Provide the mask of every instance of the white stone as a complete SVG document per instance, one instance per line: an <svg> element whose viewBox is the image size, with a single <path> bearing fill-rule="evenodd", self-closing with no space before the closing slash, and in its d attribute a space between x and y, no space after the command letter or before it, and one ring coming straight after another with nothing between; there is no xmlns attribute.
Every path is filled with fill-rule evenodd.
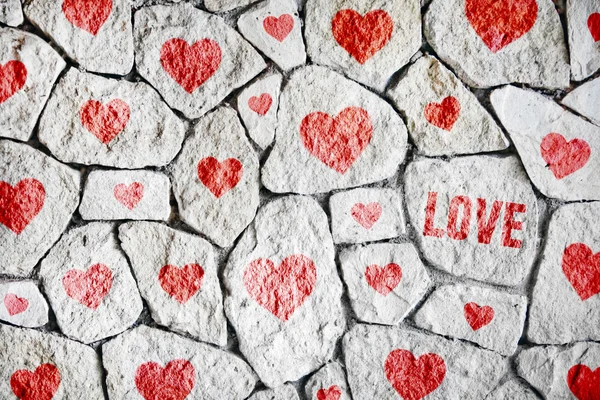
<svg viewBox="0 0 600 400"><path fill-rule="evenodd" d="M300 400L297 392L293 385L289 384L285 384L276 388L264 390L257 392L247 399L249 400Z"/></svg>
<svg viewBox="0 0 600 400"><path fill-rule="evenodd" d="M315 63L328 66L341 71L348 77L380 91L384 89L390 77L409 62L410 58L418 51L422 44L421 31L421 17L419 0L398 0L394 2L358 0L308 0L306 6L306 26L305 33L309 58Z"/></svg>
<svg viewBox="0 0 600 400"><path fill-rule="evenodd" d="M527 305L527 297L511 294L494 289L458 284L440 286L431 294L415 314L414 319L417 326L444 336L471 341L487 349L493 350L505 356L510 356L516 352L518 343L523 331L525 321Z"/></svg>
<svg viewBox="0 0 600 400"><path fill-rule="evenodd" d="M142 325L110 341L102 346L103 364L107 372L106 383L110 399L128 400L149 399L213 399L244 400L251 393L256 383L256 379L251 369L243 360L232 354L215 348L206 344L196 342L171 333L147 327Z"/></svg>
<svg viewBox="0 0 600 400"><path fill-rule="evenodd" d="M86 220L121 220L125 219L140 220L167 220L171 214L170 199L170 180L164 173L144 170L94 170L88 175L79 209L80 216Z"/></svg>
<svg viewBox="0 0 600 400"><path fill-rule="evenodd" d="M19 276L28 276L37 263L59 238L67 226L79 202L79 190L80 174L27 145L0 139L0 253L2 257L0 273Z"/></svg>
<svg viewBox="0 0 600 400"><path fill-rule="evenodd" d="M247 138L237 115L232 108L221 107L200 120L196 126L193 134L185 143L182 151L174 164L172 171L173 189L181 217L186 223L221 247L231 246L235 240L254 218L259 202L259 161Z"/></svg>
<svg viewBox="0 0 600 400"><path fill-rule="evenodd" d="M59 74L65 67L66 63L52 47L40 38L32 34L14 29L0 27L0 85L2 89L0 93L0 136L25 141L29 139Z"/></svg>
<svg viewBox="0 0 600 400"><path fill-rule="evenodd" d="M312 400L352 400L346 379L345 373L340 364L333 362L326 365L310 377L305 386L305 391L307 399Z"/></svg>
<svg viewBox="0 0 600 400"><path fill-rule="evenodd" d="M484 399L489 400L539 400L539 397L527 386L523 383L516 379L512 379L499 386Z"/></svg>
<svg viewBox="0 0 600 400"><path fill-rule="evenodd" d="M363 246L359 246L342 251L339 256L344 281L348 289L348 294L352 308L357 318L364 322L391 325L398 324L412 310L425 294L431 282L427 273L415 249L412 244L400 244L382 243Z"/></svg>
<svg viewBox="0 0 600 400"><path fill-rule="evenodd" d="M302 33L302 21L299 16L297 0L268 0L260 3L255 7L240 16L237 23L238 28L244 37L282 69L286 71L306 63L306 53Z"/></svg>
<svg viewBox="0 0 600 400"><path fill-rule="evenodd" d="M223 276L227 292L225 303L226 314L238 337L240 350L265 384L272 388L280 385L287 381L295 381L318 368L331 358L337 341L344 331L346 323L341 302L343 289L334 260L334 248L327 221L327 216L315 201L306 197L292 196L274 200L260 209L255 219L230 255Z"/></svg>
<svg viewBox="0 0 600 400"><path fill-rule="evenodd" d="M600 185L596 184L600 177L600 128L567 111L552 100L532 91L509 86L492 92L491 101L498 117L508 132L515 145L529 177L535 186L546 196L567 201L586 200L600 200Z"/></svg>
<svg viewBox="0 0 600 400"><path fill-rule="evenodd" d="M28 20L36 26L55 42L65 52L67 56L86 70L101 73L120 75L126 75L131 71L134 63L134 50L132 28L131 5L130 0L98 0L91 2L83 2L79 0L24 0L24 11Z"/></svg>
<svg viewBox="0 0 600 400"><path fill-rule="evenodd" d="M58 84L51 97L41 118L38 133L40 141L58 158L64 162L91 165L101 165L130 169L166 165L173 159L181 148L185 133L185 125L162 100L157 92L148 85L141 82L133 83L122 80L109 79L94 75L80 72L71 68Z"/></svg>
<svg viewBox="0 0 600 400"><path fill-rule="evenodd" d="M224 12L228 11L251 4L258 0L204 0L204 5L209 11L214 12ZM170 0L175 2L179 0Z"/></svg>
<svg viewBox="0 0 600 400"><path fill-rule="evenodd" d="M438 56L453 69L464 82L471 86L485 88L513 82L546 88L565 88L569 86L570 69L562 25L554 4L551 0L523 0L517 6L510 1L495 2L490 0L432 0L424 19L424 31L425 37Z"/></svg>
<svg viewBox="0 0 600 400"><path fill-rule="evenodd" d="M580 81L594 74L600 67L600 4L594 0L567 0L567 16L569 45L571 65L571 73L574 80Z"/></svg>
<svg viewBox="0 0 600 400"><path fill-rule="evenodd" d="M536 253L538 217L537 201L525 172L516 157L469 156L452 159L448 161L436 159L418 159L407 166L405 177L405 199L411 223L415 229L423 256L435 266L454 275L502 285L517 285L523 282L529 274Z"/></svg>
<svg viewBox="0 0 600 400"><path fill-rule="evenodd" d="M103 223L92 223L82 227L74 229L65 234L41 263L40 275L45 293L54 311L59 328L67 336L85 343L89 343L121 333L134 323L144 307L127 260L119 247L111 224Z"/></svg>
<svg viewBox="0 0 600 400"><path fill-rule="evenodd" d="M595 124L600 126L600 110L596 105L600 103L600 78L596 78L578 87L572 91L562 100L562 104L574 110L578 113L589 119Z"/></svg>
<svg viewBox="0 0 600 400"><path fill-rule="evenodd" d="M265 187L274 193L291 192L310 194L357 186L383 180L395 174L400 163L404 160L407 143L407 134L405 125L390 105L373 93L325 68L316 66L310 66L295 70L281 94L275 145L262 169L262 181Z"/></svg>
<svg viewBox="0 0 600 400"><path fill-rule="evenodd" d="M180 111L188 118L198 118L217 105L235 89L241 87L265 68L266 64L256 50L219 17L202 11L186 3L171 6L153 6L140 9L135 14L136 67L141 76L157 89L170 106Z"/></svg>
<svg viewBox="0 0 600 400"><path fill-rule="evenodd" d="M331 225L334 243L358 243L393 238L405 233L405 222L402 213L402 201L396 190L383 188L359 188L348 191L337 193L331 196L329 202L331 214Z"/></svg>
<svg viewBox="0 0 600 400"><path fill-rule="evenodd" d="M496 353L458 342L405 329L364 325L357 325L344 336L343 345L349 382L354 399L396 400L399 394L403 399L452 400L478 400L483 398L495 387L507 368L505 359Z"/></svg>
<svg viewBox="0 0 600 400"><path fill-rule="evenodd" d="M0 281L0 319L8 322L14 325L32 328L35 327L40 327L48 323L48 317L49 307L44 297L41 293L36 283L32 281Z"/></svg>
<svg viewBox="0 0 600 400"><path fill-rule="evenodd" d="M0 22L1 22L7 25L15 27L23 23L23 14L20 0L0 0Z"/></svg>

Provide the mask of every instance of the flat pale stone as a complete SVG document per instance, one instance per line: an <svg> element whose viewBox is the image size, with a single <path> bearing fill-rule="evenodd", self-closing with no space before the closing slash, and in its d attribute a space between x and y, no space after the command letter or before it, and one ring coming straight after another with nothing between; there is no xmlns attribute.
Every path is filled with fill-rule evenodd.
<svg viewBox="0 0 600 400"><path fill-rule="evenodd" d="M1 22L7 25L15 27L23 23L23 14L20 0L0 0L0 22Z"/></svg>
<svg viewBox="0 0 600 400"><path fill-rule="evenodd" d="M141 76L156 88L170 106L180 111L188 118L198 118L217 105L235 89L241 87L264 69L266 65L260 54L220 17L202 11L186 3L170 6L155 6L142 8L135 13L135 29L136 67Z"/></svg>
<svg viewBox="0 0 600 400"><path fill-rule="evenodd" d="M162 224L146 222L133 222L119 226L119 240L131 263L132 269L142 296L148 305L153 319L159 324L178 332L187 333L203 341L222 346L227 345L227 324L224 313L222 296L214 250L208 242L196 236L172 229Z"/></svg>
<svg viewBox="0 0 600 400"><path fill-rule="evenodd" d="M331 196L329 202L331 214L331 224L334 243L358 243L393 238L405 233L405 222L402 213L402 200L395 189L365 188L359 188L344 192L340 192Z"/></svg>
<svg viewBox="0 0 600 400"><path fill-rule="evenodd" d="M305 391L307 399L312 400L351 400L350 393L346 379L345 373L340 364L335 361L324 366L318 371L310 377L305 386Z"/></svg>
<svg viewBox="0 0 600 400"><path fill-rule="evenodd" d="M228 11L251 4L258 0L204 0L204 5L208 11L215 12L223 12ZM175 2L179 0L170 0Z"/></svg>
<svg viewBox="0 0 600 400"><path fill-rule="evenodd" d="M600 128L567 111L552 100L533 91L509 86L491 92L491 101L498 117L508 132L515 145L529 177L534 185L546 196L567 201L586 200L600 200L600 158L598 154L600 147Z"/></svg>
<svg viewBox="0 0 600 400"><path fill-rule="evenodd" d="M92 348L66 339L53 334L43 333L35 330L15 328L0 324L0 390L1 396L6 399L33 399L76 400L81 399L82 393L89 400L105 400L102 387L103 377L102 365L99 356ZM14 388L21 393L23 397L17 397Z"/></svg>
<svg viewBox="0 0 600 400"><path fill-rule="evenodd" d="M46 294L54 312L61 332L67 336L85 343L89 343L121 333L134 323L142 311L142 301L127 260L119 247L113 230L114 225L106 223L92 223L72 230L65 234L41 263L40 276Z"/></svg>
<svg viewBox="0 0 600 400"><path fill-rule="evenodd" d="M44 297L41 293L36 283L32 281L0 281L0 320L8 322L14 325L31 328L40 327L48 323L48 315L49 307Z"/></svg>
<svg viewBox="0 0 600 400"><path fill-rule="evenodd" d="M596 78L578 87L567 95L561 102L564 105L574 110L578 113L589 119L595 124L600 126L600 110L597 106L600 101L600 78Z"/></svg>
<svg viewBox="0 0 600 400"><path fill-rule="evenodd" d="M35 35L25 32L9 28L0 28L0 53L1 83L8 86L0 96L0 136L25 141L29 139L59 74L65 67L66 63L50 45Z"/></svg>
<svg viewBox="0 0 600 400"><path fill-rule="evenodd" d="M382 92L390 77L409 62L410 58L418 51L422 44L421 31L421 17L419 0L401 0L390 2L375 2L363 0L345 0L341 1L319 0L308 0L306 6L306 25L305 32L309 57L313 62L342 71L346 76Z"/></svg>
<svg viewBox="0 0 600 400"><path fill-rule="evenodd" d="M130 169L151 166L164 166L170 162L181 148L185 133L185 125L168 107L153 88L142 82L133 83L122 80L107 79L96 75L80 72L72 67L60 81L53 93L41 118L38 134L40 141L58 158L64 162L91 165L101 165Z"/></svg>
<svg viewBox="0 0 600 400"><path fill-rule="evenodd" d="M188 138L172 169L173 191L178 204L181 217L186 223L221 247L231 246L235 240L254 218L259 202L259 161L247 138L235 111L231 108L221 107L200 120L196 126L193 135Z"/></svg>
<svg viewBox="0 0 600 400"><path fill-rule="evenodd" d="M72 60L86 70L101 73L120 75L126 75L131 71L134 63L134 50L132 28L131 4L129 0L99 0L89 3L82 3L76 0L57 1L39 0L24 0L24 11L28 20L42 31L56 43L66 54Z"/></svg>
<svg viewBox="0 0 600 400"><path fill-rule="evenodd" d="M276 388L264 390L257 392L253 395L248 398L248 400L299 400L298 394L296 390L293 385L289 384L285 384Z"/></svg>
<svg viewBox="0 0 600 400"><path fill-rule="evenodd" d="M121 220L125 219L140 220L167 220L171 214L170 199L170 180L164 173L144 170L94 170L88 175L79 209L80 216L86 220Z"/></svg>
<svg viewBox="0 0 600 400"><path fill-rule="evenodd" d="M403 399L452 400L478 400L483 398L495 387L507 368L505 359L498 354L456 341L452 341L436 336L419 333L413 330L365 325L358 324L344 336L343 346L349 383L354 399L396 400L399 394Z"/></svg>
<svg viewBox="0 0 600 400"><path fill-rule="evenodd" d="M546 88L565 88L569 86L570 68L568 62L568 55L561 23L554 4L551 0L523 0L518 7L509 1L497 2L486 0L432 0L424 19L424 35L438 56L453 69L464 82L471 86L485 88L513 82Z"/></svg>
<svg viewBox="0 0 600 400"><path fill-rule="evenodd" d="M502 285L517 285L523 282L529 273L536 253L538 214L537 201L526 174L516 157L467 156L446 161L437 159L418 159L407 166L405 177L405 197L410 220L415 230L424 257L437 267L454 275Z"/></svg>
<svg viewBox="0 0 600 400"><path fill-rule="evenodd" d="M528 386L521 382L517 379L513 379L499 386L484 399L489 400L539 400L539 398Z"/></svg>
<svg viewBox="0 0 600 400"><path fill-rule="evenodd" d="M281 94L275 145L263 167L261 176L264 186L272 192L291 192L309 194L352 187L383 180L394 175L405 157L407 142L406 126L390 105L376 95L357 84L324 67L310 66L295 70Z"/></svg>
<svg viewBox="0 0 600 400"><path fill-rule="evenodd" d="M567 0L567 16L569 45L571 65L571 73L574 80L580 81L594 74L600 67L600 4L594 0Z"/></svg>
<svg viewBox="0 0 600 400"><path fill-rule="evenodd" d="M358 319L364 322L391 325L399 323L417 304L421 300L431 283L428 274L412 244L398 244L383 243L364 246L358 246L341 252L339 256L344 281L348 289L348 293L353 311Z"/></svg>
<svg viewBox="0 0 600 400"><path fill-rule="evenodd" d="M37 263L59 238L67 226L79 203L80 173L26 145L0 139L0 253L3 257L0 269L0 273L18 276L28 276Z"/></svg>
<svg viewBox="0 0 600 400"><path fill-rule="evenodd" d="M307 197L291 196L275 200L263 206L230 255L223 276L226 289L225 312L237 335L240 350L267 387L274 388L288 381L295 381L319 368L331 358L337 341L344 331L346 323L341 302L343 289L334 260L334 248L325 213L314 200Z"/></svg>
<svg viewBox="0 0 600 400"><path fill-rule="evenodd" d="M151 399L178 398L216 400L220 399L243 400L249 396L257 381L250 367L240 358L230 353L215 348L206 344L196 342L174 334L142 325L102 345L103 365L107 372L106 383L110 400L137 400L142 398Z"/></svg>
<svg viewBox="0 0 600 400"><path fill-rule="evenodd" d="M457 284L440 286L431 294L415 314L414 319L416 325L422 328L444 336L466 340L473 342L484 348L495 351L505 356L509 356L516 352L518 343L522 333L525 321L527 305L527 297L515 295L497 290L480 287Z"/></svg>

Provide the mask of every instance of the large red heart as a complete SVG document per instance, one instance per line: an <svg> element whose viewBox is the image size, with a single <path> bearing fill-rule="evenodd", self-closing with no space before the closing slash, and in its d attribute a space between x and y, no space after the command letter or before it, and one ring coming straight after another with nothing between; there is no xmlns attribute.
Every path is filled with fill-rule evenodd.
<svg viewBox="0 0 600 400"><path fill-rule="evenodd" d="M28 75L26 66L20 61L12 60L0 66L0 105L18 91L25 85Z"/></svg>
<svg viewBox="0 0 600 400"><path fill-rule="evenodd" d="M331 21L333 35L337 43L343 48L359 63L363 64L376 53L385 46L392 36L394 24L392 19L387 12L379 9L370 11L363 17L357 12L351 9L345 9L337 12Z"/></svg>
<svg viewBox="0 0 600 400"><path fill-rule="evenodd" d="M550 133L544 137L540 145L541 155L544 160L557 179L561 179L571 174L585 166L591 154L591 149L587 142L581 139L574 139L568 142L563 136L557 133Z"/></svg>
<svg viewBox="0 0 600 400"><path fill-rule="evenodd" d="M436 354L430 353L425 354L416 359L410 351L401 349L396 349L389 353L384 364L384 369L387 380L390 382L398 394L405 400L420 400L438 388L444 379L446 372L446 366L444 360Z"/></svg>
<svg viewBox="0 0 600 400"><path fill-rule="evenodd" d="M110 15L113 5L113 0L64 0L62 6L62 10L67 20L77 27L86 31L95 36L106 21Z"/></svg>
<svg viewBox="0 0 600 400"><path fill-rule="evenodd" d="M107 144L112 141L115 137L123 131L127 124L130 118L130 108L127 103L119 99L113 99L105 105L98 101L94 100L87 101L80 109L80 119L83 126L91 133L99 139L102 143Z"/></svg>
<svg viewBox="0 0 600 400"><path fill-rule="evenodd" d="M115 199L129 209L132 210L137 206L142 199L144 195L144 185L139 182L133 182L128 186L122 183L115 186L113 191Z"/></svg>
<svg viewBox="0 0 600 400"><path fill-rule="evenodd" d="M538 7L536 0L466 0L465 5L465 13L468 20L475 31L492 53L496 53L528 32L534 25L537 19Z"/></svg>
<svg viewBox="0 0 600 400"><path fill-rule="evenodd" d="M233 157L220 162L215 157L208 157L199 161L198 166L198 176L200 180L216 198L219 198L237 185L242 177L243 173L243 166L241 162Z"/></svg>
<svg viewBox="0 0 600 400"><path fill-rule="evenodd" d="M474 332L481 328L489 324L493 320L495 313L492 307L487 305L480 307L477 303L471 302L464 305L464 315L466 320Z"/></svg>
<svg viewBox="0 0 600 400"><path fill-rule="evenodd" d="M61 382L61 376L57 367L51 364L46 363L39 366L32 372L25 370L18 370L12 374L10 381L10 385L17 398L21 400L51 400L58 389Z"/></svg>
<svg viewBox="0 0 600 400"><path fill-rule="evenodd" d="M13 316L21 313L27 310L29 303L27 299L19 297L13 293L9 293L5 295L3 302L10 316Z"/></svg>
<svg viewBox="0 0 600 400"><path fill-rule="evenodd" d="M309 258L303 255L292 255L285 258L278 267L269 259L256 259L248 265L244 273L244 284L249 294L263 307L283 321L287 321L297 308L302 305L307 298L312 293L316 280L316 268L314 262Z"/></svg>
<svg viewBox="0 0 600 400"><path fill-rule="evenodd" d="M318 390L317 395L317 400L339 400L341 396L342 392L342 391L337 385L333 385L327 389L321 388L323 389Z"/></svg>
<svg viewBox="0 0 600 400"><path fill-rule="evenodd" d="M197 264L189 264L181 268L171 265L166 265L161 268L158 276L159 282L164 291L176 299L179 303L184 304L193 296L197 293L201 286L203 280L204 272L203 268Z"/></svg>
<svg viewBox="0 0 600 400"><path fill-rule="evenodd" d="M76 270L75 269L67 271L62 280L63 286L68 296L76 300L85 306L94 310L98 308L105 297L109 292L112 286L113 280L113 275L111 270L104 264L95 264L86 271Z"/></svg>
<svg viewBox="0 0 600 400"><path fill-rule="evenodd" d="M592 251L588 246L582 243L576 243L568 246L563 252L562 267L563 272L582 301L584 301L600 292L600 252L595 254Z"/></svg>
<svg viewBox="0 0 600 400"><path fill-rule="evenodd" d="M38 180L31 178L27 178L18 182L14 187L6 182L0 181L0 223L18 235L24 230L33 219L41 210L45 202L46 194L44 187Z"/></svg>
<svg viewBox="0 0 600 400"><path fill-rule="evenodd" d="M593 38L594 42L596 42L600 41L600 13L592 13L589 17L587 23L590 32Z"/></svg>
<svg viewBox="0 0 600 400"><path fill-rule="evenodd" d="M352 165L370 142L373 134L373 128L370 117L367 111L358 107L348 107L343 110L334 118L323 112L314 112L304 117L300 127L300 135L304 146L310 153L325 164L343 175Z"/></svg>
<svg viewBox="0 0 600 400"><path fill-rule="evenodd" d="M386 296L395 289L400 282L402 277L402 269L398 264L390 263L383 268L378 265L371 265L366 268L365 273L365 277L369 285L379 293Z"/></svg>
<svg viewBox="0 0 600 400"><path fill-rule="evenodd" d="M292 30L294 26L294 20L292 16L288 14L282 14L279 18L272 16L266 17L263 21L263 27L267 34L268 34L280 42L283 42Z"/></svg>
<svg viewBox="0 0 600 400"><path fill-rule="evenodd" d="M250 97L248 101L248 107L253 111L260 115L264 116L269 110L272 104L273 98L267 93L262 93L259 97L255 96Z"/></svg>
<svg viewBox="0 0 600 400"><path fill-rule="evenodd" d="M460 114L461 109L460 102L454 96L449 96L444 98L441 103L435 103L433 102L426 105L424 112L425 117L428 122L437 127L447 131L451 131Z"/></svg>
<svg viewBox="0 0 600 400"><path fill-rule="evenodd" d="M372 202L367 204L358 203L354 204L351 210L351 214L354 219L355 220L366 229L369 230L379 219L382 213L382 208L379 202Z"/></svg>
<svg viewBox="0 0 600 400"><path fill-rule="evenodd" d="M174 38L165 42L161 48L160 57L161 64L166 72L185 90L191 94L214 74L220 66L222 55L221 49L219 45L216 41L209 39L203 39L196 42L190 46L184 39Z"/></svg>
<svg viewBox="0 0 600 400"><path fill-rule="evenodd" d="M135 378L135 382L138 392L147 400L185 400L195 386L195 369L189 361L181 359L177 359L169 362L164 368L156 362L148 362L139 366L136 372Z"/></svg>
<svg viewBox="0 0 600 400"><path fill-rule="evenodd" d="M587 365L577 364L570 368L567 375L567 381L569 388L575 397L579 400L600 400L600 368L596 368L593 372Z"/></svg>

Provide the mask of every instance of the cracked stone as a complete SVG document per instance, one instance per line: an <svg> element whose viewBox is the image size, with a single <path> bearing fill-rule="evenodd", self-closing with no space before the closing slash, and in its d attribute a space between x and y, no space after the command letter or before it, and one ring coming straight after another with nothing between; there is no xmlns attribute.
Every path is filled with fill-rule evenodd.
<svg viewBox="0 0 600 400"><path fill-rule="evenodd" d="M247 399L249 400L300 400L297 392L293 385L289 384L286 384L273 389L262 390L256 393Z"/></svg>
<svg viewBox="0 0 600 400"><path fill-rule="evenodd" d="M572 91L562 100L562 104L574 110L578 113L591 120L591 122L599 126L600 126L600 110L596 105L600 103L600 78L596 78L578 87Z"/></svg>
<svg viewBox="0 0 600 400"><path fill-rule="evenodd" d="M0 320L8 322L14 325L31 328L40 327L48 323L48 317L49 307L44 297L41 293L36 283L32 281L0 281Z"/></svg>
<svg viewBox="0 0 600 400"><path fill-rule="evenodd" d="M350 391L349 391L345 373L340 364L336 362L327 364L309 378L305 386L305 391L307 399L312 400L351 400Z"/></svg>
<svg viewBox="0 0 600 400"><path fill-rule="evenodd" d="M521 382L517 378L512 380L508 381L498 387L484 399L488 400L539 400L539 398L528 386Z"/></svg>

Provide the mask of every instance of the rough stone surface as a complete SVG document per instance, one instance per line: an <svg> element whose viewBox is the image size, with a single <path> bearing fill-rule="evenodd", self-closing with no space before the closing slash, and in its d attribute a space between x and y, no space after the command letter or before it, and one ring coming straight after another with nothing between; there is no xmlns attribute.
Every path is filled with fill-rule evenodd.
<svg viewBox="0 0 600 400"><path fill-rule="evenodd" d="M571 73L574 80L579 81L584 79L590 76L600 68L600 4L594 0L567 0L567 14L569 45L571 65Z"/></svg>
<svg viewBox="0 0 600 400"><path fill-rule="evenodd" d="M251 4L258 0L204 0L204 5L209 11L214 12L223 12L228 11ZM173 0L171 1L177 1Z"/></svg>
<svg viewBox="0 0 600 400"><path fill-rule="evenodd" d="M600 128L567 111L550 99L530 90L509 86L492 92L491 99L495 111L514 143L531 181L546 196L567 201L584 200L600 200L600 158L597 153L600 148Z"/></svg>
<svg viewBox="0 0 600 400"><path fill-rule="evenodd" d="M260 391L248 398L248 400L299 400L298 394L296 390L293 385L287 384L273 389L269 389Z"/></svg>
<svg viewBox="0 0 600 400"><path fill-rule="evenodd" d="M0 319L14 325L26 327L39 327L48 323L48 315L49 307L44 297L41 293L36 283L32 281L0 281Z"/></svg>
<svg viewBox="0 0 600 400"><path fill-rule="evenodd" d="M539 400L539 398L528 386L521 382L517 379L512 379L499 386L484 399L487 400Z"/></svg>
<svg viewBox="0 0 600 400"><path fill-rule="evenodd" d="M131 274L128 262L119 247L111 224L103 223L93 223L74 229L66 233L41 263L40 277L62 333L69 337L85 343L90 343L122 332L134 323L141 312L143 305L134 279Z"/></svg>
<svg viewBox="0 0 600 400"><path fill-rule="evenodd" d="M406 154L407 134L405 125L389 104L364 88L323 67L310 66L296 70L285 87L280 99L275 145L262 169L262 181L265 187L273 192L316 193L357 186L386 179L393 175Z"/></svg>
<svg viewBox="0 0 600 400"><path fill-rule="evenodd" d="M168 164L175 156L180 149L184 138L185 126L169 108L149 85L105 78L91 74L83 73L73 68L62 78L49 101L40 122L38 133L40 140L56 157L65 162L90 165L95 164L121 168L140 168L148 166L162 166Z"/></svg>
<svg viewBox="0 0 600 400"><path fill-rule="evenodd" d="M336 362L333 362L326 365L310 377L305 386L305 391L307 399L312 400L352 400L346 379L345 373L340 364Z"/></svg>
<svg viewBox="0 0 600 400"><path fill-rule="evenodd" d="M7 25L15 27L23 23L23 14L20 0L0 0L0 22L1 22Z"/></svg>
<svg viewBox="0 0 600 400"><path fill-rule="evenodd" d="M595 124L600 126L600 110L597 106L600 102L600 78L596 78L578 87L572 91L562 100L562 104L574 110L578 113L591 120Z"/></svg>
<svg viewBox="0 0 600 400"><path fill-rule="evenodd" d="M334 260L334 249L325 214L315 201L307 197L291 196L272 201L260 209L254 221L246 231L229 257L224 274L224 282L228 291L225 302L226 315L236 331L241 351L265 384L272 388L280 385L287 381L294 381L318 368L331 358L337 341L344 331L346 323L341 304L342 286Z"/></svg>

